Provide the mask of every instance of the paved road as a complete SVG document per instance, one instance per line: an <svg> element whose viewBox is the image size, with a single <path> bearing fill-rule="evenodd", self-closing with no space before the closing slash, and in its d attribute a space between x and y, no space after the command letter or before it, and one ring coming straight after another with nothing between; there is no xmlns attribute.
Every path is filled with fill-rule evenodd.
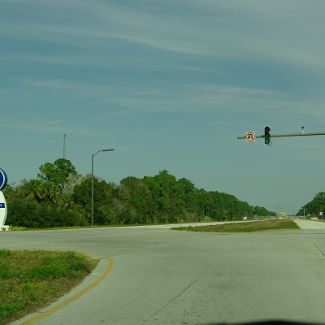
<svg viewBox="0 0 325 325"><path fill-rule="evenodd" d="M116 325L143 324L217 324L226 322L235 323L275 319L325 323L325 228L317 229L318 223L309 229L277 232L269 232L238 234L223 234L180 232L158 227L144 227L27 232L0 232L0 246L12 249L53 249L82 251L95 257L103 258L110 257L114 260L114 268L107 279L84 296L57 312L39 322L39 324L112 324Z"/></svg>
<svg viewBox="0 0 325 325"><path fill-rule="evenodd" d="M315 232L325 230L325 222L319 221L301 220L297 219L299 220L295 220L295 221L301 229L308 232L313 231Z"/></svg>

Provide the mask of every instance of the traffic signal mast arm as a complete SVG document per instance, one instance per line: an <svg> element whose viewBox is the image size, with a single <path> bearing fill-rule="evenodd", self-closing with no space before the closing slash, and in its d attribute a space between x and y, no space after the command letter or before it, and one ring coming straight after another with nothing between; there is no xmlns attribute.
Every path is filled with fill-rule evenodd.
<svg viewBox="0 0 325 325"><path fill-rule="evenodd" d="M293 137L310 136L314 136L325 135L325 131L320 131L322 132L304 132L296 133L278 134L271 134L271 138L289 137ZM260 136L256 136L256 138L265 138L265 135L258 135ZM245 139L245 136L239 136L241 137L237 137L237 139Z"/></svg>

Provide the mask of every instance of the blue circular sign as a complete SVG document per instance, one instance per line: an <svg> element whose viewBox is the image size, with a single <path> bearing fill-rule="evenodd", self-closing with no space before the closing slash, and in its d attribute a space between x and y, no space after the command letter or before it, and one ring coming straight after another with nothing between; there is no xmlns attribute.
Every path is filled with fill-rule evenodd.
<svg viewBox="0 0 325 325"><path fill-rule="evenodd" d="M7 175L4 170L0 168L0 190L4 189L6 187L7 183L8 180Z"/></svg>

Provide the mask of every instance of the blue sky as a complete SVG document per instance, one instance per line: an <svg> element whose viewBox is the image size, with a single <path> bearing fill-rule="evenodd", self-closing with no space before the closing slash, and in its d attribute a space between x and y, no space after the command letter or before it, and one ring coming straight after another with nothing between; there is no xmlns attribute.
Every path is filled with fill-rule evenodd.
<svg viewBox="0 0 325 325"><path fill-rule="evenodd" d="M282 207L293 214L317 193L324 190L325 155L323 150L325 137L275 139L269 148L261 140L251 145L235 138L249 129L262 134L265 125L269 123L273 133L294 132L304 125L306 131L324 130L325 43L323 42L325 2L314 0L172 0L92 0L0 0L0 107L1 167L6 170L11 182L19 183L22 179L35 177L41 164L47 161L53 161L62 156L63 134L67 131L67 158L73 162L80 173L87 174L91 168L91 154L102 148L114 147L117 151L96 156L95 172L100 177L117 183L126 176L154 175L164 168L177 177L188 177L197 187L230 193L254 205L262 205L274 211Z"/></svg>

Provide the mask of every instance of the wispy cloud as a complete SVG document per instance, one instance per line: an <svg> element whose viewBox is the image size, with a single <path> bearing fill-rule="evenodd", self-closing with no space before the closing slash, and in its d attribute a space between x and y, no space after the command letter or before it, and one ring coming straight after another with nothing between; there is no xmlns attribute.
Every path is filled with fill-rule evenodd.
<svg viewBox="0 0 325 325"><path fill-rule="evenodd" d="M14 120L9 120L5 118L0 123L1 129L6 130L13 130L26 131L40 134L62 134L68 130L69 130L69 134L81 136L93 137L93 133L89 130L86 130L84 126L74 126L63 121L59 120L48 120L40 118L34 119L24 119L24 121L20 120L12 121Z"/></svg>
<svg viewBox="0 0 325 325"><path fill-rule="evenodd" d="M30 0L28 6L33 5L50 16L46 19L38 19L32 15L30 20L16 18L15 24L5 19L0 23L0 35L15 38L23 38L89 47L107 46L113 39L154 48L165 51L189 55L241 58L263 58L263 60L273 60L295 66L299 68L305 67L311 69L325 69L324 57L325 47L319 40L322 36L323 23L320 14L325 8L324 2L315 1L310 4L304 1L293 1L269 2L252 0L243 2L237 1L203 1L190 0L186 1L176 0L175 2L181 10L167 10L168 6L165 2L155 2L139 1L135 7L130 1L124 5L118 2L84 1L48 1ZM25 6L25 1L5 1L6 5Z"/></svg>
<svg viewBox="0 0 325 325"><path fill-rule="evenodd" d="M108 103L112 109L106 114L110 116L111 114L126 115L138 112L199 112L203 114L210 112L223 113L241 113L250 117L253 114L272 116L283 116L284 121L290 116L308 116L313 119L323 118L323 104L325 96L310 96L298 97L283 91L276 91L268 89L239 87L211 84L176 84L160 86L150 85L129 85L122 88L118 85L101 83L96 84L63 79L22 79L21 82L25 87L37 89L74 98L91 99L99 103Z"/></svg>
<svg viewBox="0 0 325 325"><path fill-rule="evenodd" d="M55 1L31 0L28 5L51 15L47 19L30 16L20 19L16 18L15 24L5 19L1 21L0 36L7 36L10 29L10 37L20 39L32 39L44 42L56 42L100 50L105 48L105 53L110 52L110 41L117 40L129 43L131 50L133 43L172 53L203 58L212 57L216 60L213 67L207 64L199 66L166 60L146 63L155 60L152 54L132 56L132 50L118 52L106 58L94 55L87 56L86 52L79 55L74 49L65 53L4 53L0 56L8 60L30 60L36 63L40 62L56 64L105 66L111 68L132 65L134 60L143 60L143 69L153 70L163 63L162 70L189 71L193 73L210 73L219 68L224 74L229 72L217 63L220 58L244 60L278 61L285 66L293 66L297 69L311 69L318 75L325 67L325 46L316 40L321 30L322 22L317 12L324 7L323 2L315 1L311 6L303 1L295 1L295 10L292 11L292 1L285 1L268 3L254 0L247 1L175 0L171 9L163 2L138 1L136 6L130 2L114 2L62 0ZM247 119L256 114L264 114L275 118L280 112L284 119L298 115L313 119L322 118L324 97L316 89L314 94L288 92L260 87L241 86L235 83L224 84L219 80L199 83L173 80L169 83L152 84L148 83L134 84L126 79L122 86L106 82L83 82L66 79L26 78L20 80L22 87L37 89L57 95L64 94L71 98L90 99L98 103L108 103L112 109L101 114L125 116L139 112L205 112L246 113ZM22 11L27 8L22 0L3 1L8 7L20 5ZM323 78L318 86L322 88ZM164 54L160 54L159 59L164 58Z"/></svg>
<svg viewBox="0 0 325 325"><path fill-rule="evenodd" d="M212 84L173 84L172 86L166 85L160 87L137 85L123 87L107 84L82 83L77 81L62 79L22 79L21 82L24 86L31 88L43 89L55 92L73 93L72 96L86 94L86 96L92 96L102 101L113 101L125 108L133 108L137 110L146 110L151 107L152 110L159 110L158 105L163 109L168 111L171 104L171 109L177 109L177 104L182 110L187 108L193 109L196 105L198 111L213 106L220 106L220 104L231 107L230 103L237 103L238 101L250 104L254 101L258 104L265 103L270 101L289 101L288 94L278 91L273 91L265 89L225 86ZM155 101L157 105L153 107Z"/></svg>

